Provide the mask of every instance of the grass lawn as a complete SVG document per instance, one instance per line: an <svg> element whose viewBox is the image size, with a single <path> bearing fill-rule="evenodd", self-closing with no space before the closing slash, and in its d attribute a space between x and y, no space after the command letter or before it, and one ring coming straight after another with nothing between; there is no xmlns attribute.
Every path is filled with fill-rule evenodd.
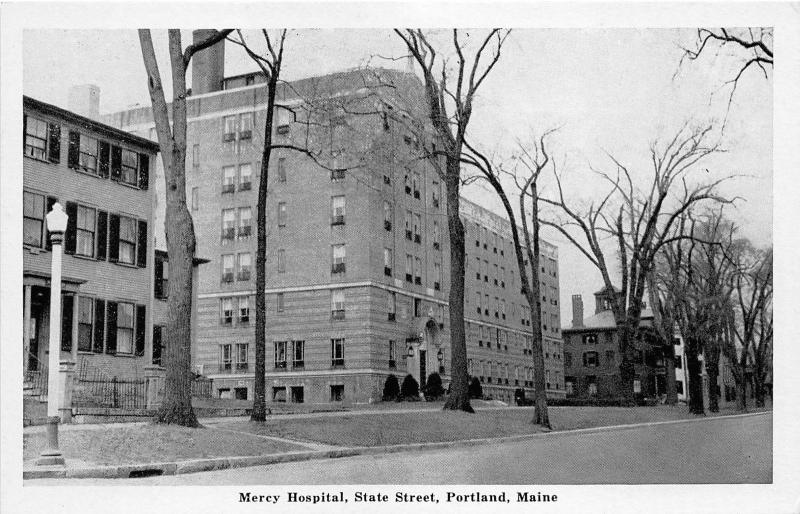
<svg viewBox="0 0 800 514"><path fill-rule="evenodd" d="M400 413L382 412L297 419L271 419L262 425L248 422L225 424L229 428L259 434L276 436L303 441L311 441L338 446L376 446L428 442L438 442L529 434L542 431L530 423L533 413L533 407L521 409L498 409L478 411L474 414L437 410ZM627 408L615 407L554 407L548 410L553 430L563 430L693 418L686 406L669 407L668 406Z"/></svg>
<svg viewBox="0 0 800 514"><path fill-rule="evenodd" d="M76 459L103 465L112 465L136 463L166 462L204 458L236 456L252 456L305 450L306 448L251 436L210 429L191 429L177 426L145 425L107 428L95 430L62 430L59 434L59 446L67 459ZM30 433L23 436L24 452L23 457L25 461L37 458L46 445L46 433Z"/></svg>

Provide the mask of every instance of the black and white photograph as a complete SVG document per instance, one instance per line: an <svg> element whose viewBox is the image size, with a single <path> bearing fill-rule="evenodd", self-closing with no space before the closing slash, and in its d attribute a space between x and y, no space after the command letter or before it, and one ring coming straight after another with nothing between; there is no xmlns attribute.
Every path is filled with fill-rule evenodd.
<svg viewBox="0 0 800 514"><path fill-rule="evenodd" d="M794 3L516 3L480 4L368 3L157 4L4 3L2 7L2 232L2 511L7 512L229 512L275 509L280 512L474 512L483 511L800 513L795 320L797 213L800 10Z"/></svg>

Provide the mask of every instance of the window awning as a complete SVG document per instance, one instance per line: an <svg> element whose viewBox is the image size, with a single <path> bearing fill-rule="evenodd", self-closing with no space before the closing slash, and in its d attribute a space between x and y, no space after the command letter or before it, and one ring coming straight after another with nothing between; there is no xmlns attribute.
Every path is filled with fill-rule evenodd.
<svg viewBox="0 0 800 514"><path fill-rule="evenodd" d="M51 284L51 275L49 272L45 272L33 270L24 270L23 275L23 284L28 285L45 287L49 288ZM62 276L62 291L67 292L79 292L81 285L87 282L87 280L79 278L66 276Z"/></svg>

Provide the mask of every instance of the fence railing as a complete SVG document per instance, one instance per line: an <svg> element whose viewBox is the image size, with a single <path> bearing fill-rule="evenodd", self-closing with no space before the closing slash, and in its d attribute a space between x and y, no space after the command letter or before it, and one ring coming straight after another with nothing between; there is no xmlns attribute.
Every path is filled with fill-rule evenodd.
<svg viewBox="0 0 800 514"><path fill-rule="evenodd" d="M198 376L193 379L192 384L192 397L195 398L204 398L202 399L212 398L212 379Z"/></svg>
<svg viewBox="0 0 800 514"><path fill-rule="evenodd" d="M29 370L24 373L24 391L34 395L46 395L48 391L48 372L47 368L42 368L38 370Z"/></svg>
<svg viewBox="0 0 800 514"><path fill-rule="evenodd" d="M73 392L72 399L73 407L94 407L132 409L145 409L147 404L146 380L140 376L120 378L116 376L111 376L90 364L86 360L82 360Z"/></svg>

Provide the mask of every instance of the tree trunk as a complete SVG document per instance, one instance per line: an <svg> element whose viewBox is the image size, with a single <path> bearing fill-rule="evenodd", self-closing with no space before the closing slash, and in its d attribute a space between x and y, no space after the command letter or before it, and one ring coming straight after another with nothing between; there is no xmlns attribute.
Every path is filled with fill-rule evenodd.
<svg viewBox="0 0 800 514"><path fill-rule="evenodd" d="M678 400L675 373L675 353L674 346L670 340L664 347L663 354L664 354L666 391L666 398L665 403L672 406L677 405Z"/></svg>
<svg viewBox="0 0 800 514"><path fill-rule="evenodd" d="M266 218L266 204L268 192L269 166L272 147L272 130L277 81L277 73L272 73L269 79L266 119L264 133L264 148L262 153L261 170L259 181L257 211L256 298L255 356L254 379L254 396L251 420L261 422L266 421L267 408L266 403L266 293L266 239L267 235Z"/></svg>
<svg viewBox="0 0 800 514"><path fill-rule="evenodd" d="M539 222L538 217L538 194L537 183L534 179L530 186L532 200L531 221L531 226L533 234L533 249L529 254L531 261L531 277L530 290L527 300L529 304L531 314L534 375L535 408L532 423L551 429L550 425L547 404L545 368L544 362L541 311L541 292L539 276L540 262Z"/></svg>
<svg viewBox="0 0 800 514"><path fill-rule="evenodd" d="M746 382L744 377L744 373L742 370L741 374L741 378L737 378L736 382L737 400L737 410L744 412L747 411L746 390Z"/></svg>
<svg viewBox="0 0 800 514"><path fill-rule="evenodd" d="M699 415L705 414L703 394L702 369L701 364L698 358L699 353L698 349L700 342L694 337L688 337L685 344L687 365L689 376L689 407L690 413Z"/></svg>
<svg viewBox="0 0 800 514"><path fill-rule="evenodd" d="M447 198L447 214L450 243L450 276L449 309L451 352L451 376L450 393L444 406L444 410L460 410L468 412L474 412L470 404L469 395L469 383L464 321L464 295L465 251L464 228L459 215L460 203L460 163L458 158L452 158L448 155L445 181Z"/></svg>
<svg viewBox="0 0 800 514"><path fill-rule="evenodd" d="M166 198L165 231L169 263L168 319L164 354L165 380L165 398L155 417L156 422L195 427L200 426L192 409L191 398L192 375L191 370L191 327L193 276L193 261L196 243L192 219L186 204L185 168L186 156L186 77L179 30L171 29L169 33L169 48L172 66L173 96L173 121L171 129L166 103L149 30L140 30L139 34L144 63L148 77L148 85L164 169Z"/></svg>
<svg viewBox="0 0 800 514"><path fill-rule="evenodd" d="M708 393L709 401L709 411L713 413L719 412L719 396L718 391L719 369L719 359L720 351L718 346L712 340L705 352L705 365L709 383L709 389Z"/></svg>
<svg viewBox="0 0 800 514"><path fill-rule="evenodd" d="M632 333L626 319L620 325L618 322L619 330L618 334L619 340L618 344L621 357L620 370L620 395L622 405L629 406L635 405L633 386L633 382L635 378L635 372L634 363L632 359L632 343L631 345Z"/></svg>

